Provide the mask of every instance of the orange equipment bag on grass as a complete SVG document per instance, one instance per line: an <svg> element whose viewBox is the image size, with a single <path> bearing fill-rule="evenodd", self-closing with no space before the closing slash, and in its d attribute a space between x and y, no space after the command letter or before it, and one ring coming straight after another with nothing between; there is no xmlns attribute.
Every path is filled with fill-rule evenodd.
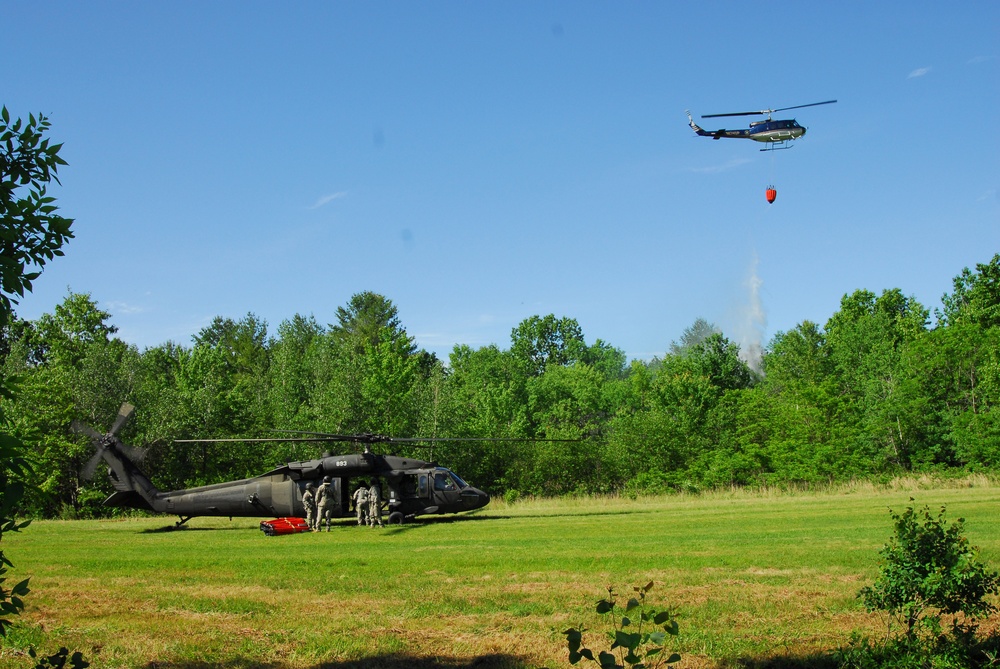
<svg viewBox="0 0 1000 669"><path fill-rule="evenodd" d="M267 521L260 522L260 528L266 535L271 536L291 534L309 531L310 529L304 518L286 517Z"/></svg>

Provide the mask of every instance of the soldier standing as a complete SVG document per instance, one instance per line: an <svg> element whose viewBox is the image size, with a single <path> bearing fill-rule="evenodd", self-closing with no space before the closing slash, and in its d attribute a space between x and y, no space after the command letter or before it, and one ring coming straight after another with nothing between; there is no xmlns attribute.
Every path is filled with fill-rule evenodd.
<svg viewBox="0 0 1000 669"><path fill-rule="evenodd" d="M377 522L378 527L383 527L381 515L381 490L377 478L371 479L371 485L368 491L368 506L369 526L374 527Z"/></svg>
<svg viewBox="0 0 1000 669"><path fill-rule="evenodd" d="M357 517L357 523L359 526L367 524L369 515L368 510L368 489L362 484L357 489L354 494L355 505Z"/></svg>
<svg viewBox="0 0 1000 669"><path fill-rule="evenodd" d="M332 513L335 503L333 487L329 476L325 476L322 483L318 488L316 495L317 514L316 521L316 530L320 531L322 524L325 518L327 532L330 532Z"/></svg>
<svg viewBox="0 0 1000 669"><path fill-rule="evenodd" d="M303 494L302 500L306 515L306 520L307 524L311 530L315 530L316 520L316 509L317 511L315 491L316 487L314 483L309 481Z"/></svg>

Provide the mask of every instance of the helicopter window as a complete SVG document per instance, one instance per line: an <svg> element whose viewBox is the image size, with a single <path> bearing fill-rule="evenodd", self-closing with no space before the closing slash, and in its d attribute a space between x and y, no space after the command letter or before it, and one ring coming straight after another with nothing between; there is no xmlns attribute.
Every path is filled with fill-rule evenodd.
<svg viewBox="0 0 1000 669"><path fill-rule="evenodd" d="M454 481L455 481L460 489L463 489L470 486L464 480L455 473L449 470L449 473Z"/></svg>
<svg viewBox="0 0 1000 669"><path fill-rule="evenodd" d="M444 491L456 490L456 485L447 472L436 472L434 475L434 486L435 490Z"/></svg>

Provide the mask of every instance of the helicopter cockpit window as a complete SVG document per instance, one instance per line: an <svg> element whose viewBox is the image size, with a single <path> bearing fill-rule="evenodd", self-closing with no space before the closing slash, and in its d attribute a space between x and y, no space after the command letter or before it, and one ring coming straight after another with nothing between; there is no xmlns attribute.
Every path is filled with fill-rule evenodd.
<svg viewBox="0 0 1000 669"><path fill-rule="evenodd" d="M469 486L465 481L454 472L449 470L449 473L454 480L457 484L460 489L463 489Z"/></svg>
<svg viewBox="0 0 1000 669"><path fill-rule="evenodd" d="M434 473L434 484L435 490L444 491L451 491L457 489L457 485L451 477L449 472L443 472L439 471Z"/></svg>

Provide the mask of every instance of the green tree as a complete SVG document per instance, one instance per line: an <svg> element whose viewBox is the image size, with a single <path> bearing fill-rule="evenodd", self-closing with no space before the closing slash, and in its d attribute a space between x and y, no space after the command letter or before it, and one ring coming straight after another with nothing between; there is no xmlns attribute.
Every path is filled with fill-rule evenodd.
<svg viewBox="0 0 1000 669"><path fill-rule="evenodd" d="M711 323L703 318L698 317L692 325L686 328L678 341L671 342L669 349L669 355L682 355L697 346L710 337L715 334L721 334L721 331L715 324Z"/></svg>
<svg viewBox="0 0 1000 669"><path fill-rule="evenodd" d="M443 408L440 413L445 421L440 431L448 436L490 439L499 438L530 438L527 404L527 370L509 351L502 351L495 345L474 349L466 345L456 345L450 356L450 368L440 399ZM520 489L524 486L517 473L527 468L526 461L530 456L525 444L513 441L445 443L435 450L436 457L461 472L478 486L494 493L509 489Z"/></svg>
<svg viewBox="0 0 1000 669"><path fill-rule="evenodd" d="M823 385L824 381L831 378L832 367L824 336L818 325L810 321L804 321L792 330L785 332L780 332L775 335L764 358L764 366L766 383L773 392L790 392L800 395L810 395Z"/></svg>
<svg viewBox="0 0 1000 669"><path fill-rule="evenodd" d="M69 292L63 302L56 306L53 314L43 314L34 326L38 333L37 342L37 357L44 361L51 360L54 364L74 366L78 365L83 357L85 348L95 342L107 342L111 336L117 332L117 327L106 322L111 318L111 314L100 309L89 293L77 293Z"/></svg>
<svg viewBox="0 0 1000 669"><path fill-rule="evenodd" d="M415 434L417 413L414 402L417 385L420 379L419 370L421 358L412 354L412 347L408 338L399 336L392 328L384 327L380 332L377 344L366 343L361 381L361 406L364 410L364 430L391 435L411 435Z"/></svg>
<svg viewBox="0 0 1000 669"><path fill-rule="evenodd" d="M194 345L188 354L180 355L177 373L177 382L184 414L182 438L222 438L258 436L263 429L270 428L267 415L267 385L269 358L266 322L249 313L238 321L218 317L194 337ZM246 442L219 447L208 443L169 449L181 460L177 464L188 473L190 483L203 484L258 474L263 463L269 461L265 446L258 443Z"/></svg>
<svg viewBox="0 0 1000 669"><path fill-rule="evenodd" d="M90 484L81 480L82 469L93 453L91 444L69 432L69 424L74 419L101 426L115 414L120 403L132 394L136 381L138 357L136 349L111 336L116 329L105 321L111 316L99 309L89 295L70 293L52 314L44 314L31 329L34 347L41 353L37 355L24 346L15 346L5 368L19 373L22 379L18 396L8 406L8 415L14 432L31 445L32 458L39 472L38 485L28 490L26 508L49 515L57 513L78 514L87 506L89 512L109 488L105 480Z"/></svg>
<svg viewBox="0 0 1000 669"><path fill-rule="evenodd" d="M580 360L585 354L586 348L581 327L576 320L568 317L557 318L552 314L543 317L533 316L522 321L511 333L511 353L524 364L532 375L541 375L549 365L567 365Z"/></svg>
<svg viewBox="0 0 1000 669"><path fill-rule="evenodd" d="M838 380L841 401L839 409L842 418L854 426L854 435L848 447L857 460L871 462L877 470L909 468L916 445L913 432L903 422L904 413L899 409L900 360L903 347L925 333L929 312L912 297L906 297L897 289L883 291L877 298L871 291L856 291L842 299L840 310L831 317L826 326L826 341L833 370Z"/></svg>
<svg viewBox="0 0 1000 669"><path fill-rule="evenodd" d="M873 585L864 588L858 593L868 609L885 611L905 624L907 637L913 639L922 625L936 636L940 631L940 621L943 614L959 615L954 622L955 629L966 627L971 619L991 613L996 607L985 598L1000 592L1000 576L980 561L977 548L971 545L964 535L964 520L960 518L950 525L945 519L945 508L934 518L926 506L917 511L911 505L901 514L890 511L896 533L881 551L882 560L878 577Z"/></svg>
<svg viewBox="0 0 1000 669"><path fill-rule="evenodd" d="M522 485L526 484L531 493L556 494L577 490L591 490L603 488L602 481L604 474L600 450L593 446L609 413L602 390L604 377L590 365L579 363L571 366L551 366L540 376L529 378L527 387L529 412L538 437L561 441L539 441L532 446L529 465L522 475Z"/></svg>
<svg viewBox="0 0 1000 669"><path fill-rule="evenodd" d="M953 292L942 297L943 310L937 313L940 324L949 325L965 323L973 323L987 328L1000 326L1000 253L994 255L990 262L976 265L976 271L971 271L966 267L953 281Z"/></svg>
<svg viewBox="0 0 1000 669"><path fill-rule="evenodd" d="M975 469L993 469L1000 465L1000 328L986 328L974 322L958 322L947 326L941 326L908 344L902 352L899 410L916 443L913 461L928 466L963 466Z"/></svg>
<svg viewBox="0 0 1000 669"><path fill-rule="evenodd" d="M27 124L20 119L12 120L5 105L0 111L0 326L5 325L11 313L11 306L29 290L44 266L55 257L63 255L62 247L72 236L72 220L58 215L54 198L47 193L47 187L53 180L58 184L57 167L68 164L58 155L63 144L54 144L45 136L50 128L50 121L43 115L30 115Z"/></svg>
<svg viewBox="0 0 1000 669"><path fill-rule="evenodd" d="M385 296L369 291L354 294L347 305L336 309L337 324L331 324L330 329L335 343L340 346L348 346L356 353L360 354L364 353L366 345L377 346L381 340L383 328L388 328L394 341L400 338L410 354L416 351L412 341L406 334L399 320L397 307Z"/></svg>
<svg viewBox="0 0 1000 669"><path fill-rule="evenodd" d="M45 135L50 126L46 117L30 115L27 124L18 119L12 122L5 105L0 111L0 329L6 329L12 315L12 305L29 290L47 262L63 254L62 247L72 236L71 228L72 220L57 215L53 198L47 194L47 185L56 178L57 167L67 163L58 155L62 144L52 144ZM32 471L24 455L24 445L12 432L5 405L16 399L16 382L5 373L0 376L0 542L3 534L23 529L27 523L16 520L16 514L26 491L32 486ZM23 608L22 597L28 593L27 578L9 589L5 586L7 569L14 566L0 548L0 635L6 635L10 616L19 614Z"/></svg>
<svg viewBox="0 0 1000 669"><path fill-rule="evenodd" d="M316 380L315 357L326 330L313 318L296 315L292 319L284 321L278 326L278 338L271 344L268 389L270 405L275 425L287 429L310 429L315 416L314 393Z"/></svg>

